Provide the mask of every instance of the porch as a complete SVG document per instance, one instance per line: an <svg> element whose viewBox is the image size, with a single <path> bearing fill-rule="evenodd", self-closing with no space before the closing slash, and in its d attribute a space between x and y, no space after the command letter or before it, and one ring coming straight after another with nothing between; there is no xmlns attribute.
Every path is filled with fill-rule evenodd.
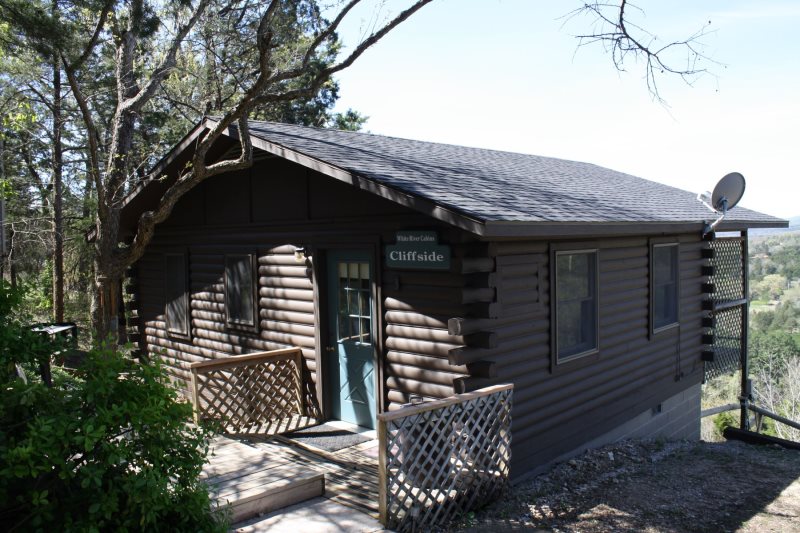
<svg viewBox="0 0 800 533"><path fill-rule="evenodd" d="M230 506L231 523L235 524L252 517L268 513L317 497L323 497L340 504L346 505L378 519L378 487L377 462L362 453L364 446L358 445L328 454L312 451L296 444L291 439L282 437L262 438L257 437L235 438L219 435L212 444L210 459L203 472L204 478L219 506ZM377 447L377 439L366 443Z"/></svg>
<svg viewBox="0 0 800 533"><path fill-rule="evenodd" d="M500 495L507 488L510 462L511 385L501 385L407 407L377 415L377 432L371 432L362 442L329 451L302 442L302 430L322 423L306 415L301 351L296 348L205 361L191 365L193 401L197 420L219 420L226 435L214 441L211 459L203 474L219 504L231 506L232 524L321 495L380 519L385 526L402 531L443 524Z"/></svg>

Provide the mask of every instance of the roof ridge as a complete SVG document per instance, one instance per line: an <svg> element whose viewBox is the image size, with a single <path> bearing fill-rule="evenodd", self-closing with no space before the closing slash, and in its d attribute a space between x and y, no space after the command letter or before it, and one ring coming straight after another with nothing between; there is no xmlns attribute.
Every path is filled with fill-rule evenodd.
<svg viewBox="0 0 800 533"><path fill-rule="evenodd" d="M422 144L459 148L465 148L471 150L507 155L511 155L540 158L550 160L589 165L607 170L614 170L586 161L541 155L537 154L498 149L436 141L429 141L363 131L343 130L339 129L271 121L257 120L251 120L248 124L264 124L280 126L286 126L294 128L300 128L322 132L328 132L348 134L356 136L367 136L384 139L396 140ZM216 117L207 117L213 119ZM628 175L638 177L631 174Z"/></svg>

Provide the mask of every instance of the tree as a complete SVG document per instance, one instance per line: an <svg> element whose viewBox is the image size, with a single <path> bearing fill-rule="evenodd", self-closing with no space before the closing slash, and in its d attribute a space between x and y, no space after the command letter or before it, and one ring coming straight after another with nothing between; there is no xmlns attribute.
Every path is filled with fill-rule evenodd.
<svg viewBox="0 0 800 533"><path fill-rule="evenodd" d="M753 391L756 401L767 410L793 420L800 420L800 347L790 335L784 332L772 332L765 334L755 332L750 339L750 352L752 356L752 372L754 383ZM779 437L794 440L800 439L800 431L776 422L775 431Z"/></svg>
<svg viewBox="0 0 800 533"><path fill-rule="evenodd" d="M247 132L247 117L264 109L307 112L294 105L317 95L323 87L335 92L331 77L354 62L365 51L432 0L417 0L377 29L343 58L337 58L339 47L335 30L361 1L351 0L325 13L315 0L274 0L266 4L242 0L236 0L222 4L206 0L160 2L153 0L75 0L50 13L42 3L5 0L0 5L0 18L9 22L12 32L7 42L59 59L80 114L87 146L87 171L97 198L94 238L95 300L93 307L93 324L102 338L115 329L119 283L127 267L140 257L157 224L165 219L179 198L194 186L212 175L249 166L253 160ZM205 64L207 86L215 89L219 105L206 107L221 111L217 127L203 135L194 158L186 173L169 189L156 209L141 216L132 242L120 243L120 212L123 200L151 156L137 138L147 123L144 118L175 74L179 59L190 55L197 42L198 22L208 15L207 21L221 15L246 22L254 31L254 42L231 34L225 47L212 47L211 33L201 50L209 57L222 48L239 50L245 60L235 69L219 70L216 61ZM240 154L237 158L209 164L204 160L209 149L232 124L242 132ZM112 101L101 101L86 89L95 86L98 79L106 80L114 91ZM227 92L218 91L223 74L236 81ZM217 13L208 13L209 6L221 7Z"/></svg>
<svg viewBox="0 0 800 533"><path fill-rule="evenodd" d="M315 117L337 89L332 76L353 64L366 51L432 0L409 0L406 8L374 27L374 31L343 56L335 33L363 0L347 0L324 6L316 0L227 0L74 0L59 3L59 16L54 16L42 1L0 0L0 21L6 21L11 32L6 41L38 51L47 58L57 55L79 112L86 144L87 174L97 200L94 228L94 286L93 323L101 339L115 330L119 285L126 269L142 255L158 224L166 219L179 199L197 184L217 174L248 167L253 163L247 125L249 117ZM140 215L130 242L120 243L120 213L124 196L138 180L159 178L143 171L155 158L148 137L163 118L165 106L187 114L218 113L216 125L200 137L190 164L163 196L156 207ZM686 50L690 58L702 58L693 46L696 36L656 50L630 32L638 27L629 23L630 4L623 0L618 5L588 4L578 11L596 14L605 26L595 34L581 36L582 42L612 43L611 52L616 67L622 69L627 57L644 57L648 66L647 86L657 94L654 75L658 68L687 78L699 71L693 63L674 68L664 56L675 50ZM211 147L231 126L239 130L239 153L231 158L212 162L205 161ZM348 112L334 121L341 125L355 126L364 118ZM198 82L182 85L178 73ZM91 91L105 83L106 91Z"/></svg>

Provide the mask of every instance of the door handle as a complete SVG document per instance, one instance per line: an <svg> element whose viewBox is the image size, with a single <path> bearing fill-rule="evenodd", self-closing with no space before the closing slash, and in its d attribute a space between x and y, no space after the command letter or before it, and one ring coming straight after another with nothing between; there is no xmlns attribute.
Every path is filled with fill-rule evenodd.
<svg viewBox="0 0 800 533"><path fill-rule="evenodd" d="M331 352L335 351L335 348L331 346L324 347L327 352Z"/></svg>

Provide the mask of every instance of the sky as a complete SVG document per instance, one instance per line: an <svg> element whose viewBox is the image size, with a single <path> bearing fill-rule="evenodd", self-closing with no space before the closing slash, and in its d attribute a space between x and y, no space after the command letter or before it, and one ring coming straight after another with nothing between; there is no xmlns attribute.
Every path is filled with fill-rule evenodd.
<svg viewBox="0 0 800 533"><path fill-rule="evenodd" d="M339 74L340 96L336 110L354 109L369 117L364 129L377 134L585 161L694 192L710 191L721 177L734 170L743 173L748 184L740 205L783 218L800 215L800 40L795 36L800 22L800 1L638 1L641 12L631 11L633 21L648 30L660 44L683 39L705 27L707 33L700 39L709 72L689 86L678 77L660 76L657 81L665 104L654 101L645 83L643 63L628 62L625 72L618 72L601 44L579 47L575 35L593 31L594 23L587 17L564 18L584 3L578 0L434 0L362 56L353 66ZM398 12L409 1L384 0L356 12L339 34L347 48L357 44L372 24Z"/></svg>

